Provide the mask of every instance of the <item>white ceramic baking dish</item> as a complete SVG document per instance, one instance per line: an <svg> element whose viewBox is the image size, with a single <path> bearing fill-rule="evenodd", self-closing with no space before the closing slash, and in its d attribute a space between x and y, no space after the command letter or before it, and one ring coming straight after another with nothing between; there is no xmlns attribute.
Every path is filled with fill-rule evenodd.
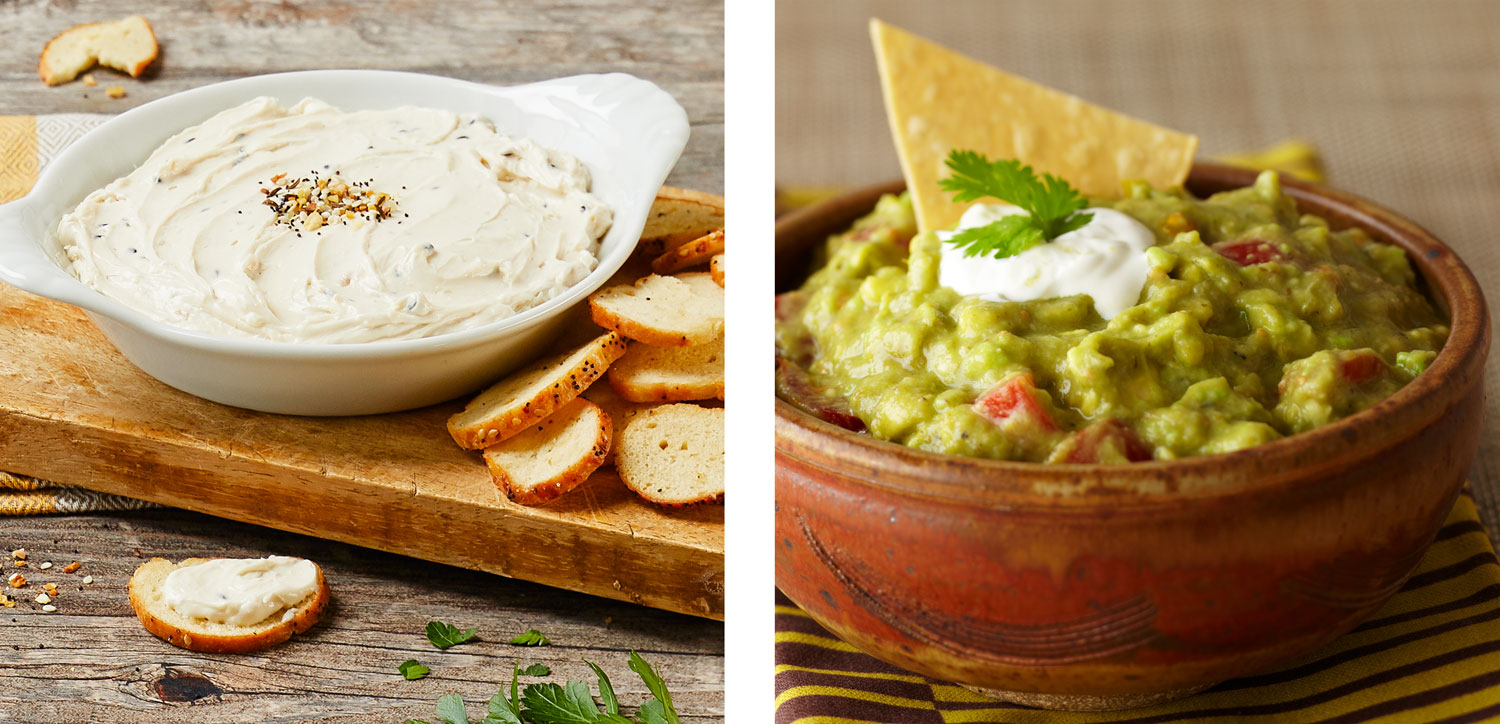
<svg viewBox="0 0 1500 724"><path fill-rule="evenodd" d="M265 75L214 84L159 99L115 117L81 138L44 169L30 195L0 207L0 280L29 292L80 307L131 362L166 384L216 402L263 411L302 415L376 414L425 406L475 390L542 352L556 335L565 312L603 284L624 262L636 244L657 191L684 148L690 131L685 112L669 94L647 81L623 74L583 75L505 88L422 74L363 70L328 70ZM410 105L480 113L502 132L580 157L592 173L593 192L614 209L614 223L601 244L599 266L585 279L556 298L513 317L468 330L419 339L347 344L304 344L223 337L177 328L151 319L79 282L66 268L68 263L53 233L58 220L89 193L132 170L169 136L218 112L262 95L290 104L311 96L345 109L376 109Z"/></svg>

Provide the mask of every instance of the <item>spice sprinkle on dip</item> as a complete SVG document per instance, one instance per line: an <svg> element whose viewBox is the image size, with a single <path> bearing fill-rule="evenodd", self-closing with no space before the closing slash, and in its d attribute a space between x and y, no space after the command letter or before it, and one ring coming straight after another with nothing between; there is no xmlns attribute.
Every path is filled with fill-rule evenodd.
<svg viewBox="0 0 1500 724"><path fill-rule="evenodd" d="M428 337L504 319L551 299L586 277L596 266L599 241L611 226L612 210L590 193L590 173L576 157L503 135L478 115L415 107L347 112L311 98L288 108L272 98L259 98L223 112L170 138L134 171L91 194L59 223L57 234L79 280L153 319L204 333L292 342L347 343Z"/></svg>

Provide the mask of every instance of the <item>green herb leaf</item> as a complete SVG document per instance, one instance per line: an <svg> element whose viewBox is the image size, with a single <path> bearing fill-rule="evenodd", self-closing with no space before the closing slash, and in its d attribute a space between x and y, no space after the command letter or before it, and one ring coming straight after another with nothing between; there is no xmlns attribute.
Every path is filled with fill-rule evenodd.
<svg viewBox="0 0 1500 724"><path fill-rule="evenodd" d="M522 696L526 719L535 724L591 724L600 720L601 715L586 684L580 681L569 681L566 687L551 683L532 684L525 687Z"/></svg>
<svg viewBox="0 0 1500 724"><path fill-rule="evenodd" d="M413 659L409 659L398 665L398 671L408 680L417 680L425 677L430 673L430 669Z"/></svg>
<svg viewBox="0 0 1500 724"><path fill-rule="evenodd" d="M409 719L402 723L405 724L432 724L425 720Z"/></svg>
<svg viewBox="0 0 1500 724"><path fill-rule="evenodd" d="M434 620L427 623L426 630L426 636L433 645L440 649L446 649L474 638L477 630L473 628L462 630L443 622Z"/></svg>
<svg viewBox="0 0 1500 724"><path fill-rule="evenodd" d="M1049 174L1037 175L1031 168L1015 160L990 161L987 157L973 151L952 151L945 164L954 174L938 182L941 188L954 194L955 202L967 202L985 198L993 198L1010 203L1026 211L1027 215L1008 216L992 224L961 232L948 241L964 249L966 256L1009 257L1086 225L1092 218L1092 214L1078 213L1087 207L1087 200L1064 180Z"/></svg>
<svg viewBox="0 0 1500 724"><path fill-rule="evenodd" d="M513 665L513 672L510 697L506 697L503 684L488 702L488 714L480 724L519 724L521 711L520 700L517 690L520 671L518 665Z"/></svg>
<svg viewBox="0 0 1500 724"><path fill-rule="evenodd" d="M1012 215L983 226L966 229L957 233L946 241L963 251L965 257L986 256L1005 258L1019 254L1028 249L1045 243L1046 239L1042 231L1036 228L1026 216Z"/></svg>
<svg viewBox="0 0 1500 724"><path fill-rule="evenodd" d="M639 716L640 724L672 724L676 719L669 719L664 705L659 701L655 699L649 699L643 703L639 711Z"/></svg>
<svg viewBox="0 0 1500 724"><path fill-rule="evenodd" d="M551 672L551 668L543 664L533 664L519 670L520 675L536 677L549 675Z"/></svg>
<svg viewBox="0 0 1500 724"><path fill-rule="evenodd" d="M628 666L639 675L655 699L647 701L640 707L645 724L681 724L670 696L663 680L649 663L632 650ZM650 719L645 718L648 714L649 710Z"/></svg>
<svg viewBox="0 0 1500 724"><path fill-rule="evenodd" d="M619 706L610 681L608 677L600 667L585 659L584 661L596 674L598 678L601 699L605 707L605 711L610 714L619 714Z"/></svg>
<svg viewBox="0 0 1500 724"><path fill-rule="evenodd" d="M540 646L549 645L552 641L535 629L532 629L511 639L509 643L513 645L526 646Z"/></svg>
<svg viewBox="0 0 1500 724"><path fill-rule="evenodd" d="M470 724L462 697L458 694L448 694L440 697L437 703L436 712L440 719L449 724Z"/></svg>

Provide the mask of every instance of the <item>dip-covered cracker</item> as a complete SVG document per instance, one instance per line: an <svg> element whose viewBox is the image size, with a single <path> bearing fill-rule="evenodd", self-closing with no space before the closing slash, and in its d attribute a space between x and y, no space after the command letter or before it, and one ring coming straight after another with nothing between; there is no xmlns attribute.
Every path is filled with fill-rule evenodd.
<svg viewBox="0 0 1500 724"><path fill-rule="evenodd" d="M1067 180L1086 195L1117 197L1125 180L1144 180L1161 189L1181 185L1191 167L1198 138L1141 121L1009 74L875 19L870 22L889 120L916 211L920 230L953 229L967 205L955 203L937 182L950 174L943 164L951 150L972 150L992 158L1014 159Z"/></svg>

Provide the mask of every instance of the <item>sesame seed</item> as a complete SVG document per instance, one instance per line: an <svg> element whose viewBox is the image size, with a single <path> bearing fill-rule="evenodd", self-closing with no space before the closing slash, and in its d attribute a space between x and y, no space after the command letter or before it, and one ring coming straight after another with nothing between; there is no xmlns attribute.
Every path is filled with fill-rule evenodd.
<svg viewBox="0 0 1500 724"><path fill-rule="evenodd" d="M51 604L42 606L42 611L50 613L56 611L57 607Z"/></svg>
<svg viewBox="0 0 1500 724"><path fill-rule="evenodd" d="M43 562L39 567L39 569L44 570L50 569L54 565L50 562Z"/></svg>

